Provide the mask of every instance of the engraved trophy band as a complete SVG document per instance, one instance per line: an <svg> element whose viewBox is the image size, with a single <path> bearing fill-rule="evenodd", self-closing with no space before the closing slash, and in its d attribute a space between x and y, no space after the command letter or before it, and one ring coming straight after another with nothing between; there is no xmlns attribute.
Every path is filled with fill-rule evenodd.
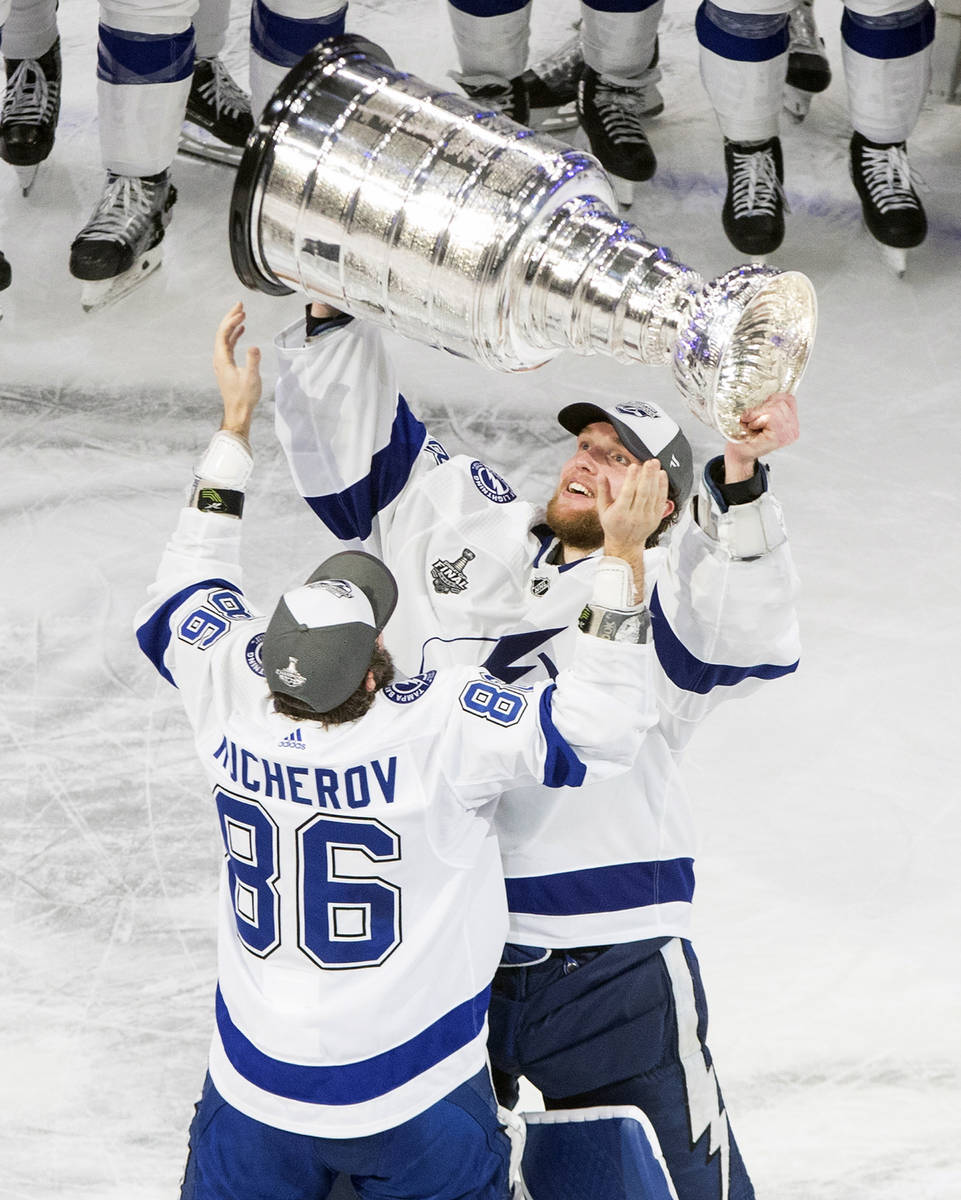
<svg viewBox="0 0 961 1200"><path fill-rule="evenodd" d="M676 384L694 414L732 440L744 436L739 417L775 391L794 391L810 355L816 324L816 299L806 276L759 265L741 266L708 283L664 248L648 243L638 227L618 217L611 182L594 157L394 68L386 52L363 38L348 35L322 43L293 68L273 96L245 149L231 199L230 244L235 271L246 286L275 295L294 291L503 372L537 367L564 350L650 364L671 363Z"/></svg>

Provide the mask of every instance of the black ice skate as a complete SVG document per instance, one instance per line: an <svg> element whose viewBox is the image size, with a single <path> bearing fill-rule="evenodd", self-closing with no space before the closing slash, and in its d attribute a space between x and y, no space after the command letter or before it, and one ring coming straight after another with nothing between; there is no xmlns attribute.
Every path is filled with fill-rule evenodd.
<svg viewBox="0 0 961 1200"><path fill-rule="evenodd" d="M619 202L627 207L633 200L633 184L651 178L656 170L656 157L644 131L641 119L644 102L641 89L624 87L609 83L593 69L585 65L578 83L577 109L579 121L588 139L592 152L612 177Z"/></svg>
<svg viewBox="0 0 961 1200"><path fill-rule="evenodd" d="M785 232L784 211L789 211L783 189L783 163L780 139L775 137L760 143L738 143L725 139L724 150L728 187L722 213L722 223L728 239L736 249L757 261L780 247Z"/></svg>
<svg viewBox="0 0 961 1200"><path fill-rule="evenodd" d="M468 97L477 103L479 108L501 114L524 126L529 125L530 113L527 92L521 76L509 81L500 80L493 76L485 77L466 77L451 71L452 77L456 79Z"/></svg>
<svg viewBox="0 0 961 1200"><path fill-rule="evenodd" d="M10 286L12 279L12 273L10 265L6 259L2 252L0 252L0 292L6 289Z"/></svg>
<svg viewBox="0 0 961 1200"><path fill-rule="evenodd" d="M823 39L820 35L814 18L813 7L814 0L799 0L789 19L789 44L786 83L784 94L784 108L798 123L805 118L809 110L812 95L825 91L831 81L831 70Z"/></svg>
<svg viewBox="0 0 961 1200"><path fill-rule="evenodd" d="M82 305L85 311L98 309L123 297L145 280L162 262L162 241L176 197L176 191L165 170L158 175L143 177L108 174L104 192L89 220L72 243L70 257L70 274L84 282Z"/></svg>
<svg viewBox="0 0 961 1200"><path fill-rule="evenodd" d="M196 157L235 166L239 163L246 140L254 125L249 97L235 82L219 58L200 58L196 62L178 149L183 153Z"/></svg>
<svg viewBox="0 0 961 1200"><path fill-rule="evenodd" d="M61 76L60 42L58 38L49 50L38 59L5 59L7 81L0 118L0 156L17 169L23 195L29 195L40 165L49 155L53 147L60 106Z"/></svg>
<svg viewBox="0 0 961 1200"><path fill-rule="evenodd" d="M900 277L904 275L907 263L906 250L923 243L927 232L927 221L920 199L914 187L905 142L879 143L869 141L855 130L850 143L850 169L853 183L861 201L865 225L880 246L883 258Z"/></svg>

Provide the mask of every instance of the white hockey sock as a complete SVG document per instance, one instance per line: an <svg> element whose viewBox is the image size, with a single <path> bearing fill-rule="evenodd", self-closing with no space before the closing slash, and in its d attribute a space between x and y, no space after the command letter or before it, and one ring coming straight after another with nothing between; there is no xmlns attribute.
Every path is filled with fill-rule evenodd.
<svg viewBox="0 0 961 1200"><path fill-rule="evenodd" d="M529 47L530 2L515 11L498 16L476 16L464 12L448 3L448 12L464 81L470 81L475 77L510 80L523 73L527 66Z"/></svg>
<svg viewBox="0 0 961 1200"><path fill-rule="evenodd" d="M582 47L586 64L615 85L631 87L642 81L656 82L661 76L658 68L649 69L649 64L654 54L658 26L664 7L664 0L656 1L639 12L601 12L582 3Z"/></svg>
<svg viewBox="0 0 961 1200"><path fill-rule="evenodd" d="M866 17L846 7L842 25L842 56L848 91L851 122L854 128L865 137L878 143L905 141L914 129L930 85L934 19L934 11L928 3L882 17Z"/></svg>
<svg viewBox="0 0 961 1200"><path fill-rule="evenodd" d="M56 14L57 8L56 0L13 0L6 22L3 26L3 37L2 50L5 57L13 59L38 59L52 47L58 35Z"/></svg>
<svg viewBox="0 0 961 1200"><path fill-rule="evenodd" d="M787 13L745 15L726 11L709 4L702 4L697 14L697 33L700 46L700 74L724 137L737 142L758 142L777 136L787 64Z"/></svg>

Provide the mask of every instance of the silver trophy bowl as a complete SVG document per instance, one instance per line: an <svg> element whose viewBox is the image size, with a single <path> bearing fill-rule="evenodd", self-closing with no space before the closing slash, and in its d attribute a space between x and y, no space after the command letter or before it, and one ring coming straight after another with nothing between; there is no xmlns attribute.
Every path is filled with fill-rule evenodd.
<svg viewBox="0 0 961 1200"><path fill-rule="evenodd" d="M349 34L317 46L285 77L247 143L231 197L230 244L235 271L246 286L271 294L297 292L503 372L530 369L566 350L649 364L671 363L676 383L694 414L732 440L745 436L739 417L776 391L794 391L811 352L816 324L816 302L811 282L802 274L753 265L740 267L708 283L667 250L647 242L639 227L618 218L611 182L595 158L395 69L383 49Z"/></svg>

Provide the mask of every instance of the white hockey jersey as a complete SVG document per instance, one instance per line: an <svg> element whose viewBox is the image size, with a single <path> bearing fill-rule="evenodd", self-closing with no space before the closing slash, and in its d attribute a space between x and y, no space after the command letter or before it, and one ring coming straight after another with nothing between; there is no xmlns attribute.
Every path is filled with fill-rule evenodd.
<svg viewBox="0 0 961 1200"><path fill-rule="evenodd" d="M391 1128L423 1111L484 1066L488 989L508 930L504 886L492 819L498 795L509 785L602 779L626 768L655 718L652 645L622 645L579 634L572 666L553 684L511 688L470 667L428 673L386 688L361 720L327 730L316 722L297 723L273 711L259 654L266 621L247 604L238 567L241 521L184 508L136 627L140 645L162 676L179 688L212 791L225 850L221 887L215 1031L209 1069L219 1093L239 1110L264 1123L298 1133L338 1137L359 1136ZM545 804L557 793L539 789L531 803Z"/></svg>
<svg viewBox="0 0 961 1200"><path fill-rule="evenodd" d="M518 498L508 481L477 458L449 455L408 409L376 328L357 320L322 331L305 347L302 321L277 338L276 425L297 485L312 509L338 538L359 543L385 560L398 578L401 599L387 630L389 643L409 652L398 664L411 674L455 662L478 662L507 684L551 676L571 658L574 634L569 615L589 598L598 554L564 566L549 562L554 540L540 509ZM689 934L694 878L694 830L676 759L697 723L723 698L746 694L762 680L788 674L797 666L796 577L775 498L767 491L758 500L768 525L780 533L780 544L749 561L734 558L726 547L735 511L721 512L716 500L701 496L712 537L686 511L667 548L644 554L657 660L658 719L629 775L565 794L549 811L530 804L527 792L515 792L499 807L497 819L510 911L510 942L524 945L561 948Z"/></svg>

